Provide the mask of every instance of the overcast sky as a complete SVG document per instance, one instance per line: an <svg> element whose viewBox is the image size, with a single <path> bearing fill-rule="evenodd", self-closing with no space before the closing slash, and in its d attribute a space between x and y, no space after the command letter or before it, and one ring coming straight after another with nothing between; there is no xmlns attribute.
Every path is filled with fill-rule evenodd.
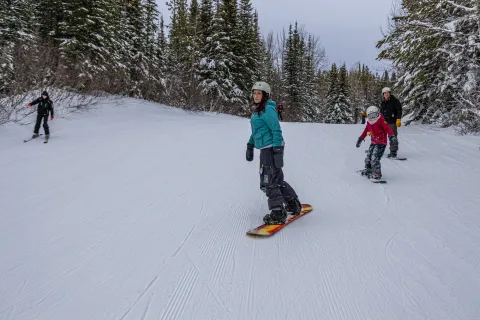
<svg viewBox="0 0 480 320"><path fill-rule="evenodd" d="M358 60L374 69L380 69L388 62L376 61L378 51L375 47L376 42L381 39L381 28L386 27L388 16L392 7L392 0L368 0L364 1L358 0L252 0L253 5L258 11L261 31L264 36L271 30L278 33L283 27L287 30L290 23L294 24L296 20L309 32L319 36L330 63L335 62L339 64L345 62L349 67ZM170 13L167 9L165 4L166 0L157 0L160 11L164 14L165 22L169 22Z"/></svg>

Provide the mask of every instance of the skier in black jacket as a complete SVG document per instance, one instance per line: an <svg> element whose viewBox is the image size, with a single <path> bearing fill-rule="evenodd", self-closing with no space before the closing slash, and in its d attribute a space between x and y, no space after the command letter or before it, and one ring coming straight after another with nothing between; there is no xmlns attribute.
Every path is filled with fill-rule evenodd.
<svg viewBox="0 0 480 320"><path fill-rule="evenodd" d="M41 97L33 101L26 106L30 107L38 104L37 110L37 114L36 123L34 129L34 134L31 138L35 138L39 136L39 130L43 118L43 126L45 133L46 137L44 138L48 139L50 134L48 123L48 116L51 112L51 120L55 119L54 118L54 112L53 103L50 99L47 91L43 91Z"/></svg>
<svg viewBox="0 0 480 320"><path fill-rule="evenodd" d="M402 110L402 106L400 102L396 97L391 94L391 89L387 87L382 89L383 100L381 104L380 110L383 115L385 120L390 127L394 133L398 141L398 132L397 128L401 126ZM388 158L396 158L398 149L398 144L392 146L390 143L390 154L387 155Z"/></svg>

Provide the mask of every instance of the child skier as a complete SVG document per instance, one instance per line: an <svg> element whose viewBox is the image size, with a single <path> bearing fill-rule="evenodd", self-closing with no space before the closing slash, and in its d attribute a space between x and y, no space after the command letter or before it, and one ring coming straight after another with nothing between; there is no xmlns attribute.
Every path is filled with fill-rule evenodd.
<svg viewBox="0 0 480 320"><path fill-rule="evenodd" d="M33 139L39 136L40 125L43 118L43 126L45 134L45 138L48 140L50 133L48 123L48 116L51 111L51 120L55 119L54 118L54 114L53 103L49 98L48 91L42 92L42 96L27 105L28 108L34 105L39 104L37 110L37 114L36 123L34 129L34 133L32 137Z"/></svg>
<svg viewBox="0 0 480 320"><path fill-rule="evenodd" d="M264 216L263 220L265 224L285 224L288 214L297 215L301 212L301 204L295 191L284 179L284 175L282 170L283 164L284 141L276 109L276 103L270 99L271 90L269 85L264 82L257 82L252 86L253 98L253 106L254 112L250 118L252 132L249 140L247 144L246 157L246 161L252 161L254 157L254 148L260 149L260 189L265 193L268 198L268 206L271 213Z"/></svg>
<svg viewBox="0 0 480 320"><path fill-rule="evenodd" d="M380 180L382 176L381 169L381 165L380 161L385 151L387 144L387 134L389 138L391 146L398 146L398 141L392 130L386 122L378 107L370 106L367 110L367 123L363 132L357 141L356 147L358 148L369 132L371 137L371 144L368 150L365 160L365 168L362 173L368 177L375 180Z"/></svg>

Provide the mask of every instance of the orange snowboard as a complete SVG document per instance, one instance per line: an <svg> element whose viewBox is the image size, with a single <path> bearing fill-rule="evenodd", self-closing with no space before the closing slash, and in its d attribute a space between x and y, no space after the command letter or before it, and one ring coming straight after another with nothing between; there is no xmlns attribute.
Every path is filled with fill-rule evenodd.
<svg viewBox="0 0 480 320"><path fill-rule="evenodd" d="M272 235L274 234L285 227L289 224L305 215L313 210L312 206L308 204L302 204L302 209L301 213L297 216L289 215L286 220L285 224L277 225L268 225L264 224L248 231L247 230L247 235L267 237Z"/></svg>

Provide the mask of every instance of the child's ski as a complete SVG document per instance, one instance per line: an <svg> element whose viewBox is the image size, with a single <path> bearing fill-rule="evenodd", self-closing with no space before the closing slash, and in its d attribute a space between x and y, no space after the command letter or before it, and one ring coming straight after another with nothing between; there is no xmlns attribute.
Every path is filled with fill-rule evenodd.
<svg viewBox="0 0 480 320"><path fill-rule="evenodd" d="M27 138L29 139L24 139L24 142L28 142L39 137L43 135L44 134L39 134L39 136L35 137Z"/></svg>
<svg viewBox="0 0 480 320"><path fill-rule="evenodd" d="M395 160L402 161L404 161L408 159L404 157L403 157L391 157L387 159Z"/></svg>

